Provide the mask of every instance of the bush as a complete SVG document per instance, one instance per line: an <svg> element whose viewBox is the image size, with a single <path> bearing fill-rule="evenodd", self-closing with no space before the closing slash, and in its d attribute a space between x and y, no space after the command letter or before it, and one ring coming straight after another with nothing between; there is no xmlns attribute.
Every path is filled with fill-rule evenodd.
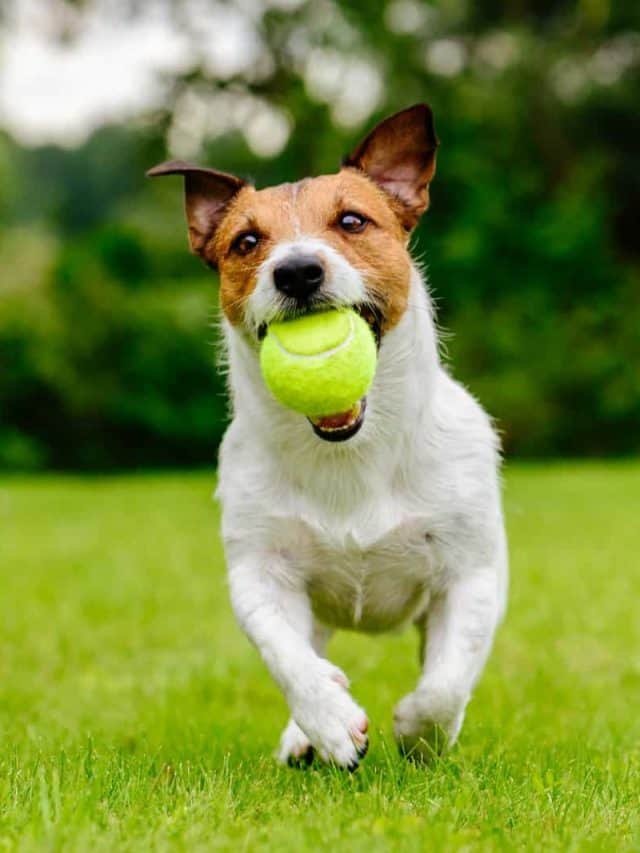
<svg viewBox="0 0 640 853"><path fill-rule="evenodd" d="M121 241L111 229L63 250L49 277L40 277L33 286L5 294L0 315L0 363L11 366L0 374L1 430L0 466L23 468L47 466L84 469L213 463L226 418L224 383L214 366L216 333L209 323L216 300L215 279L206 273L191 280L156 281L132 288L131 266L126 265L127 276L116 277L121 259L135 257L138 282L149 263L143 247L128 234Z"/></svg>

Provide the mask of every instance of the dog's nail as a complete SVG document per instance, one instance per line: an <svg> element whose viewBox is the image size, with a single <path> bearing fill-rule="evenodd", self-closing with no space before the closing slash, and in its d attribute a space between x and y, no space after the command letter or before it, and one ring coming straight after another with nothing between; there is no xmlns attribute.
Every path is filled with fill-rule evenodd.
<svg viewBox="0 0 640 853"><path fill-rule="evenodd" d="M368 738L363 745L357 748L357 754L360 759L364 758L368 752L369 744Z"/></svg>
<svg viewBox="0 0 640 853"><path fill-rule="evenodd" d="M353 773L358 769L359 765L359 761L356 760L351 762L346 766L346 770L350 773Z"/></svg>
<svg viewBox="0 0 640 853"><path fill-rule="evenodd" d="M296 769L301 769L309 767L313 763L315 756L315 752L313 746L309 745L305 751L298 755L292 754L288 757L287 763L289 767Z"/></svg>

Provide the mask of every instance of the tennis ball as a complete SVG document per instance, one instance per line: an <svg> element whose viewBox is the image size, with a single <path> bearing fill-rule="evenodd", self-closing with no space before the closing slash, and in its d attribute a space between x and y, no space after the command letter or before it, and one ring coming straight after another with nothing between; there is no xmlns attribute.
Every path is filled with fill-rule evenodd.
<svg viewBox="0 0 640 853"><path fill-rule="evenodd" d="M366 394L372 382L376 367L377 351L373 333L363 318L351 309L332 309L332 310L309 314L288 321L271 323L261 347L260 362L264 381L275 398L285 407L311 417L323 417L348 411Z"/></svg>

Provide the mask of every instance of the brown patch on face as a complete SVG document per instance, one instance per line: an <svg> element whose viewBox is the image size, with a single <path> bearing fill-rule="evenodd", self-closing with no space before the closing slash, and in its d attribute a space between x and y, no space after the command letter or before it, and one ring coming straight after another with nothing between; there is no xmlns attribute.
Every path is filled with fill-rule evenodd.
<svg viewBox="0 0 640 853"><path fill-rule="evenodd" d="M379 310L383 332L395 326L406 309L410 282L410 259L406 248L409 233L429 204L429 184L435 172L437 142L430 108L422 103L393 115L377 125L346 160L343 169L336 175L323 176L258 191L235 176L179 161L163 163L148 172L149 176L183 175L185 183L185 200L191 248L211 266L220 270L222 307L232 324L243 322L245 304L255 287L260 266L277 244L304 236L320 238L340 253L363 277L371 302ZM341 218L350 211L365 219L364 227L348 228ZM327 277L331 276L330 264L325 263Z"/></svg>
<svg viewBox="0 0 640 853"><path fill-rule="evenodd" d="M255 287L259 268L277 244L295 237L294 201L300 184L284 184L279 186L258 190L249 186L243 189L234 200L212 240L205 250L205 257L215 257L220 273L220 292L222 308L230 322L237 325L243 321L245 303ZM258 239L256 247L247 252L238 251L238 239L247 234L255 234Z"/></svg>
<svg viewBox="0 0 640 853"><path fill-rule="evenodd" d="M320 239L337 251L362 275L372 303L379 309L383 322L383 331L387 331L399 321L407 306L411 269L407 246L408 235L399 218L394 200L364 175L348 167L339 173L261 190L245 187L234 199L205 254L210 251L216 259L220 271L222 307L229 320L236 325L242 322L244 305L255 287L259 268L279 243L306 236ZM348 212L357 213L367 221L359 233L347 232L340 224L341 216ZM249 232L259 237L255 248L246 253L238 252L238 239Z"/></svg>

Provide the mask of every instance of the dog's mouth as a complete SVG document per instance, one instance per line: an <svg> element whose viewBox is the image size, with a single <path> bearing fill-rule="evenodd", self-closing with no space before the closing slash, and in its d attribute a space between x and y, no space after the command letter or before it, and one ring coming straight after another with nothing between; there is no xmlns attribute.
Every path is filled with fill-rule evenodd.
<svg viewBox="0 0 640 853"><path fill-rule="evenodd" d="M316 435L323 440L331 442L339 442L347 440L352 437L359 431L363 424L366 408L366 396L359 400L351 409L345 412L329 416L308 418Z"/></svg>
<svg viewBox="0 0 640 853"><path fill-rule="evenodd" d="M367 400L365 396L348 411L319 418L308 418L316 435L325 441L332 442L340 442L348 440L357 434L363 425L365 417ZM382 318L380 313L369 305L354 305L353 309L366 321L373 333L376 343L376 348L380 347L382 331Z"/></svg>
<svg viewBox="0 0 640 853"><path fill-rule="evenodd" d="M379 309L368 304L355 304L350 307L355 311L365 320L371 329L375 339L378 350L381 344L383 319L381 311ZM318 301L301 308L294 308L286 311L282 319L290 319L320 310L335 307L345 307L322 301ZM257 335L258 341L262 341L266 335L268 328L268 323L261 323L257 330Z"/></svg>
<svg viewBox="0 0 640 853"><path fill-rule="evenodd" d="M308 417L307 419L311 425L315 434L324 441L333 442L343 442L355 436L361 428L364 422L366 410L366 396L347 411L321 417ZM380 348L382 333L382 314L378 309L368 304L358 304L351 306L367 323L371 329L375 339L377 349ZM330 306L326 304L320 303L301 310L295 310L287 313L292 317ZM267 324L262 324L258 330L258 339L262 340L265 336L267 331Z"/></svg>
<svg viewBox="0 0 640 853"><path fill-rule="evenodd" d="M377 348L379 351L382 337L382 329L383 319L381 311L379 309L368 304L363 304L359 305L354 305L353 308L365 321L371 329L375 339Z"/></svg>

